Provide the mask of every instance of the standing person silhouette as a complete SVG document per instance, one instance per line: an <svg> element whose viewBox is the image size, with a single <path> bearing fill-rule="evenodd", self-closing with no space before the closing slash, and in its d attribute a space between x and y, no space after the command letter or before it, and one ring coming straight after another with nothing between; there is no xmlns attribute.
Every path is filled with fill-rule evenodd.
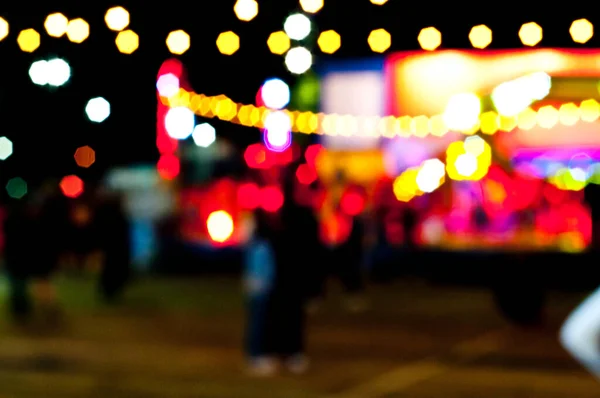
<svg viewBox="0 0 600 398"><path fill-rule="evenodd" d="M275 279L276 261L273 246L274 235L275 231L264 212L259 210L255 214L251 237L247 245L245 256L244 287L247 303L248 318L246 329L246 354L250 373L259 376L269 376L275 373L276 365L271 346L269 344L269 340L274 337L269 333L272 322L270 311L270 306Z"/></svg>

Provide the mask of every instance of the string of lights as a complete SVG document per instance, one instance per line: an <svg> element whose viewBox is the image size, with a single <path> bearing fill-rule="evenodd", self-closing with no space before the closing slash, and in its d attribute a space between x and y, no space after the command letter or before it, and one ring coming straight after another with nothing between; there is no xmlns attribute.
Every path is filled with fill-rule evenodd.
<svg viewBox="0 0 600 398"><path fill-rule="evenodd" d="M409 116L374 116L368 117L295 111L286 109L276 110L265 107L237 103L225 95L209 96L180 89L175 95L168 97L161 96L161 101L171 108L188 108L198 116L205 118L215 118L243 126L264 129L269 122L270 115L283 114L289 118L289 125L293 133L315 134L352 137L356 136L377 138L414 137L423 138L429 136L442 137L455 129L449 129L446 122L449 118L448 114ZM600 119L600 103L591 97L578 103L570 102L554 105L545 105L536 110L530 106L512 116L502 115L495 111L489 111L479 114L476 121L467 128L458 131L466 135L472 135L480 131L484 134L493 135L499 131L510 132L517 128L524 130L530 130L537 126L550 129L557 125L572 126L580 121L591 123Z"/></svg>
<svg viewBox="0 0 600 398"><path fill-rule="evenodd" d="M324 4L322 0L301 0L300 5L305 14L299 13L291 15L286 19L283 30L272 33L267 40L268 47L272 53L296 59L308 60L307 55L299 49L307 50L303 47L294 46L294 42L302 41L310 35L313 28L311 20L306 14L313 14L319 12ZM132 54L137 50L140 44L139 34L128 28L130 23L130 12L119 6L108 9L105 15L105 23L110 30L117 32L115 43L118 50L124 54ZM47 35L53 38L67 37L71 42L78 44L87 40L90 34L90 27L88 22L81 18L70 19L61 13L54 13L47 16L44 25ZM191 41L190 34L180 29L171 32L167 35L165 43L170 52L176 55L182 55L190 49ZM574 43L585 44L594 37L594 26L588 19L579 19L572 22L569 33ZM442 34L436 27L430 26L420 30L417 35L417 40L422 50L433 51L442 46ZM543 28L535 22L527 22L520 27L518 34L523 45L529 47L537 46L543 38ZM366 39L372 51L376 53L384 53L390 49L392 44L392 34L381 28L372 31ZM333 54L342 47L342 36L334 30L327 30L320 33L317 40L318 47L324 54ZM493 31L485 25L475 25L469 32L469 41L475 49L485 49L493 42ZM234 31L226 31L218 35L215 43L220 52L225 55L234 55L240 48L240 38ZM22 51L32 53L41 46L41 34L31 27L18 32L17 41ZM234 11L238 19L245 22L251 22L259 13L259 7L256 0L238 0L234 6ZM0 42L9 36L10 26L7 20L0 16ZM388 1L372 0L373 4L381 6Z"/></svg>

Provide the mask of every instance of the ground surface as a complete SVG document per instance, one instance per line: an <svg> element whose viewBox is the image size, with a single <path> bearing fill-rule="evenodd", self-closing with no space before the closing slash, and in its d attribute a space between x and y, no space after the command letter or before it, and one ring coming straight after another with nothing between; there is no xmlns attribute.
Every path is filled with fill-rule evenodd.
<svg viewBox="0 0 600 398"><path fill-rule="evenodd" d="M209 278L205 279L139 281L130 291L123 306L108 308L96 303L91 281L69 279L59 282L66 313L64 325L57 329L30 328L24 331L13 327L5 320L0 322L0 397L15 398L125 397L232 398L272 397L291 398L333 397L342 398L443 398L467 397L478 398L588 398L600 395L600 385L576 365L558 346L556 333L559 323L582 295L551 294L547 325L541 329L523 330L507 326L494 309L489 292L483 289L442 287L415 282L403 282L371 289L372 310L354 316L345 312L334 294L322 310L310 319L309 342L313 366L309 374L302 377L283 375L267 380L257 380L244 375L240 346L243 322L243 310L238 280Z"/></svg>

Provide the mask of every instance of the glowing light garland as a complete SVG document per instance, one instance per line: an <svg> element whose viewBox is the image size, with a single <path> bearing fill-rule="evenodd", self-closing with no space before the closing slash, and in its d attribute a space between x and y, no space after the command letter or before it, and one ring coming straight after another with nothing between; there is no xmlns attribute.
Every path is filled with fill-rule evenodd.
<svg viewBox="0 0 600 398"><path fill-rule="evenodd" d="M447 128L442 114L430 116L380 116L364 117L356 116L294 111L286 109L277 110L246 104L236 103L225 95L209 96L181 89L172 97L160 97L161 102L167 107L188 107L197 115L204 118L215 118L243 126L263 129L265 121L270 113L283 111L290 119L292 127L291 131L297 133L337 136L380 137L384 138L407 137L416 137L423 138L429 136L441 137L453 130ZM494 111L483 112L479 117L478 123L468 130L459 131L466 135L473 135L480 131L484 134L492 135L499 131L510 132L517 128L528 131L536 126L549 129L559 124L569 126L579 121L594 122L600 118L600 103L595 99L587 99L576 104L572 102L565 103L557 108L550 105L543 106L536 111L529 107L514 116L503 116Z"/></svg>

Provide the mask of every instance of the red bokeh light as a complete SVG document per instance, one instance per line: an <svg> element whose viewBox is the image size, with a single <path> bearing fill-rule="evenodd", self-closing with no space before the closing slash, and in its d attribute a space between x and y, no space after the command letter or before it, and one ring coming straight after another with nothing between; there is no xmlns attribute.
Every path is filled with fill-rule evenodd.
<svg viewBox="0 0 600 398"><path fill-rule="evenodd" d="M244 158L249 168L262 169L268 168L271 164L272 159L269 155L269 151L261 144L255 144L248 146L244 154Z"/></svg>
<svg viewBox="0 0 600 398"><path fill-rule="evenodd" d="M263 188L261 194L261 206L265 211L270 212L276 212L283 206L284 202L284 196L280 188L276 186L269 186Z"/></svg>
<svg viewBox="0 0 600 398"><path fill-rule="evenodd" d="M302 164L297 168L296 172L296 176L299 182L304 185L309 185L316 181L317 177L317 174L315 170L307 164Z"/></svg>
<svg viewBox="0 0 600 398"><path fill-rule="evenodd" d="M64 195L70 198L77 198L83 193L84 189L84 183L80 178L75 175L71 175L63 178L60 183L60 188Z"/></svg>
<svg viewBox="0 0 600 398"><path fill-rule="evenodd" d="M168 180L172 180L178 176L180 172L180 161L175 155L167 154L161 156L157 164L157 170L160 176L164 179Z"/></svg>
<svg viewBox="0 0 600 398"><path fill-rule="evenodd" d="M366 198L360 193L353 190L349 190L343 195L340 202L340 206L343 212L348 215L353 216L360 214L364 210L366 203Z"/></svg>
<svg viewBox="0 0 600 398"><path fill-rule="evenodd" d="M256 184L252 183L244 183L239 186L237 194L238 202L241 207L245 209L255 209L259 207L260 203L261 196L261 192L259 188Z"/></svg>
<svg viewBox="0 0 600 398"><path fill-rule="evenodd" d="M318 156L324 149L322 145L318 144L316 144L308 146L305 152L305 157L307 164L313 167L315 167L316 160Z"/></svg>

